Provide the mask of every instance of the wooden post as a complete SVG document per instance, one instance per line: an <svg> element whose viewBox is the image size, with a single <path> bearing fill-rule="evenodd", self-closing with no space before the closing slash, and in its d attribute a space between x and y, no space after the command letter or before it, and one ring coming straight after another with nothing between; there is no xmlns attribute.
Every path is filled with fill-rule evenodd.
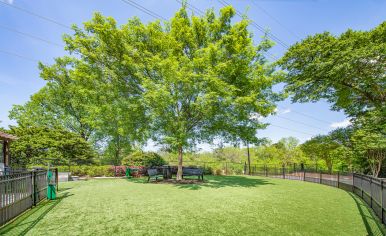
<svg viewBox="0 0 386 236"><path fill-rule="evenodd" d="M337 186L339 189L340 185L339 186L340 179L340 173L338 170L337 177Z"/></svg>
<svg viewBox="0 0 386 236"><path fill-rule="evenodd" d="M322 171L320 171L319 180L319 184L323 183L322 182Z"/></svg>
<svg viewBox="0 0 386 236"><path fill-rule="evenodd" d="M4 157L3 162L5 167L8 167L9 165L9 148L10 142L6 140L4 140L3 143L4 144L3 147L3 153Z"/></svg>
<svg viewBox="0 0 386 236"><path fill-rule="evenodd" d="M303 168L303 181L305 181L306 173L305 168Z"/></svg>
<svg viewBox="0 0 386 236"><path fill-rule="evenodd" d="M283 180L284 178L285 180L285 168L283 164L282 169Z"/></svg>

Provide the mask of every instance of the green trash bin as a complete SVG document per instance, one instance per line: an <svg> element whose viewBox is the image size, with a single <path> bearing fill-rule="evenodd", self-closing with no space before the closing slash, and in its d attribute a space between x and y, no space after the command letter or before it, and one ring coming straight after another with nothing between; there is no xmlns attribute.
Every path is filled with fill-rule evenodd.
<svg viewBox="0 0 386 236"><path fill-rule="evenodd" d="M50 170L48 170L47 173L47 180L48 184L47 189L47 199L52 200L56 199L56 184L54 180L52 171Z"/></svg>
<svg viewBox="0 0 386 236"><path fill-rule="evenodd" d="M126 168L126 176L127 178L131 178L131 169L130 168Z"/></svg>
<svg viewBox="0 0 386 236"><path fill-rule="evenodd" d="M56 198L56 186L52 184L49 184L47 190L47 199L51 200L55 200Z"/></svg>

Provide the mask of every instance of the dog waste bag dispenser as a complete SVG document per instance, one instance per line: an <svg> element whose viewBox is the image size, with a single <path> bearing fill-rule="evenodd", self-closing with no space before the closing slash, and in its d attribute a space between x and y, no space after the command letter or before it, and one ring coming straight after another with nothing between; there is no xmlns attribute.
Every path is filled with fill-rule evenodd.
<svg viewBox="0 0 386 236"><path fill-rule="evenodd" d="M47 198L51 200L57 199L56 198L56 183L55 178L52 171L49 169L47 172L47 180L48 184L47 189Z"/></svg>

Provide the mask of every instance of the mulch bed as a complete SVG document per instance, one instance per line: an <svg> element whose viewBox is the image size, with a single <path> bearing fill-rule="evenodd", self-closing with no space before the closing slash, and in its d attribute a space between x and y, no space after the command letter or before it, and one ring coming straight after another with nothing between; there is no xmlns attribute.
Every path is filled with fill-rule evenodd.
<svg viewBox="0 0 386 236"><path fill-rule="evenodd" d="M185 179L178 181L175 179L169 179L165 180L152 181L149 183L166 184L201 184L205 182L205 181L194 179Z"/></svg>

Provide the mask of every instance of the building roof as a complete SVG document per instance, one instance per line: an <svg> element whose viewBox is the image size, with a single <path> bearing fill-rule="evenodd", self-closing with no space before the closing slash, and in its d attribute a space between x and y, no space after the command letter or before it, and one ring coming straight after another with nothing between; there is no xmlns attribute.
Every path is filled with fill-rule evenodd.
<svg viewBox="0 0 386 236"><path fill-rule="evenodd" d="M12 141L17 139L17 137L13 135L5 133L0 131L0 140Z"/></svg>

